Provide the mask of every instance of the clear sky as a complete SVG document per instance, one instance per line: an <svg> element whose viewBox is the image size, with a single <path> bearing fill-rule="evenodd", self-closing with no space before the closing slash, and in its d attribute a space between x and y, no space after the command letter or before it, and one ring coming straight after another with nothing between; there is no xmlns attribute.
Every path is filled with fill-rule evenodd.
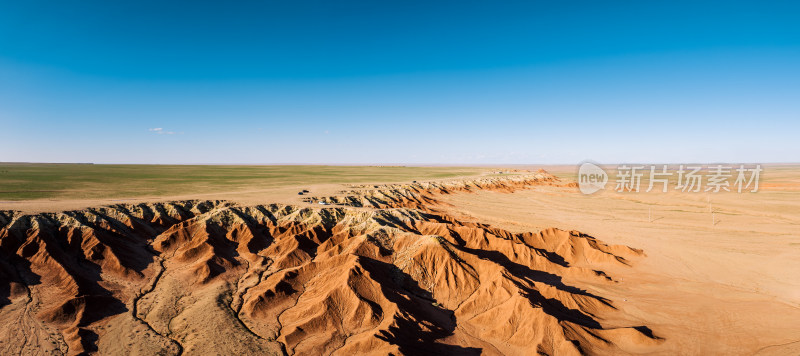
<svg viewBox="0 0 800 356"><path fill-rule="evenodd" d="M0 161L135 163L364 163L446 164L575 163L589 158L599 162L700 162L800 162L800 3L796 1L618 1L266 1L0 1Z"/></svg>

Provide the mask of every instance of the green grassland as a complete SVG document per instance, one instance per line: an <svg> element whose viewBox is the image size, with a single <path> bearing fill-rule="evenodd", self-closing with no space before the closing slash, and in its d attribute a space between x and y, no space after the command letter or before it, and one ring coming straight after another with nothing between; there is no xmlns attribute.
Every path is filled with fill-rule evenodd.
<svg viewBox="0 0 800 356"><path fill-rule="evenodd" d="M335 183L371 183L434 179L480 174L486 169L457 167L353 166L306 166L296 165L274 166L188 165L121 165L0 163L0 200L61 199L89 199L128 198L267 189L310 184Z"/></svg>

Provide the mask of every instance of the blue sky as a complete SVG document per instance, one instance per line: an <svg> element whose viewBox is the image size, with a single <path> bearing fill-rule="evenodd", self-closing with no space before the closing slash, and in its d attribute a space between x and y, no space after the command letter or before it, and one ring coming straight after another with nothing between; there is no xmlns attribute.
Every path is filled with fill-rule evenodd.
<svg viewBox="0 0 800 356"><path fill-rule="evenodd" d="M794 162L799 161L800 99L800 2L690 2L670 1L581 2L373 1L353 2L303 1L172 2L166 1L0 1L0 161L128 163L237 163L572 164L587 159L605 163L620 162Z"/></svg>

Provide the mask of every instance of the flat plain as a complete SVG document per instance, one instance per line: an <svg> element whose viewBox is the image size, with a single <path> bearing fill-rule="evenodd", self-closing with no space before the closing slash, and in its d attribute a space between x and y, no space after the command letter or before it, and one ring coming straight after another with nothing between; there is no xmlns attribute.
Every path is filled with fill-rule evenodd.
<svg viewBox="0 0 800 356"><path fill-rule="evenodd" d="M33 213L72 210L124 202L131 203L192 199L223 199L252 203L277 202L296 203L302 201L296 197L298 190L313 188L315 195L323 192L332 193L344 184L400 182L474 176L488 172L487 168L469 167L350 166L289 165L146 165L68 164L0 163L0 210L15 210Z"/></svg>

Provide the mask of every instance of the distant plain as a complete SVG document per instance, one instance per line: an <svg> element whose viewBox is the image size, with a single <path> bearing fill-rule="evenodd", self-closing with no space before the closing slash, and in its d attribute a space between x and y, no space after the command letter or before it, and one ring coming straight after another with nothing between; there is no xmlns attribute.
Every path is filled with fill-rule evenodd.
<svg viewBox="0 0 800 356"><path fill-rule="evenodd" d="M233 200L245 203L280 202L289 203L299 203L298 190L312 189L315 194L332 193L348 184L409 182L415 180L435 180L491 174L487 167L464 167L354 166L294 165L131 165L73 164L0 163L0 210L17 210L31 213L81 209L122 202L131 203L195 199L216 199Z"/></svg>

